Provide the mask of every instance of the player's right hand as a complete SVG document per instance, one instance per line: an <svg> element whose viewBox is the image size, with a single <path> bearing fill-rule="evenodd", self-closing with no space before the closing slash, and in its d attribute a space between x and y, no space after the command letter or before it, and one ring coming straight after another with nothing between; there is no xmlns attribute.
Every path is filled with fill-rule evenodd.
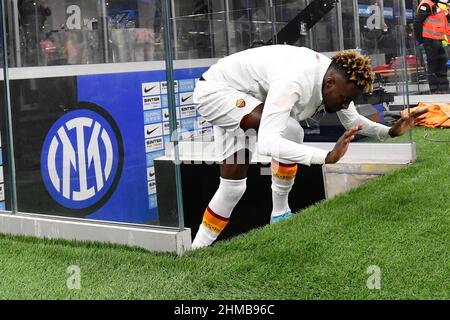
<svg viewBox="0 0 450 320"><path fill-rule="evenodd" d="M325 160L326 164L338 162L344 155L346 152L348 148L349 143L354 139L356 134L361 130L362 130L362 125L359 125L354 127L347 130L339 139L332 150L329 152Z"/></svg>

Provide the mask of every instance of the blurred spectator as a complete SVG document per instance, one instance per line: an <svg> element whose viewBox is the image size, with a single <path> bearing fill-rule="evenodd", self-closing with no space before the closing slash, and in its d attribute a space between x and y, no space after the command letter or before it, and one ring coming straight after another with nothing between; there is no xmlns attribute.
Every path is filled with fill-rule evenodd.
<svg viewBox="0 0 450 320"><path fill-rule="evenodd" d="M39 65L40 58L39 53L40 55L39 45L41 40L45 39L44 25L47 17L51 15L51 10L46 4L44 0L18 0L19 24L22 30L23 44L23 52L24 56L23 63L26 66L34 66Z"/></svg>
<svg viewBox="0 0 450 320"><path fill-rule="evenodd" d="M414 21L414 29L416 40L424 47L427 59L428 77L431 94L443 93L447 93L449 88L449 82L447 76L447 60L448 60L444 46L448 45L448 36L450 31L448 28L448 22L449 14L447 6L448 0L424 0L419 4Z"/></svg>

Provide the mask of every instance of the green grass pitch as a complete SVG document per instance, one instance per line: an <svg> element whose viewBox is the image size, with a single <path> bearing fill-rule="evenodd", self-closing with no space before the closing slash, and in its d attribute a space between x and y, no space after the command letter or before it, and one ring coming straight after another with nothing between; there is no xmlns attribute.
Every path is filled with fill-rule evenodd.
<svg viewBox="0 0 450 320"><path fill-rule="evenodd" d="M429 142L423 139L424 129L416 128L412 134L417 144L418 161L406 168L372 181L360 188L302 211L292 219L256 230L206 249L189 253L180 258L172 254L150 253L143 250L111 245L44 240L0 235L0 299L450 299L450 143ZM68 277L67 268L72 265L80 266L80 290L69 290L66 284ZM378 266L380 289L369 289L367 283L372 274L367 270L371 266ZM450 131L437 129L429 131L432 138L450 140Z"/></svg>

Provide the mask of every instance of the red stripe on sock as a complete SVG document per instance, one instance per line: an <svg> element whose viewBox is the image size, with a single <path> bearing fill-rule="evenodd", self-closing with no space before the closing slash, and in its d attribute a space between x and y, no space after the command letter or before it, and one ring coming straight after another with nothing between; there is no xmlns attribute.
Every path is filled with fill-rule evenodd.
<svg viewBox="0 0 450 320"><path fill-rule="evenodd" d="M277 165L281 167L293 167L298 165L295 163L291 164L287 164L276 161L277 160L272 160L272 164Z"/></svg>
<svg viewBox="0 0 450 320"><path fill-rule="evenodd" d="M217 214L213 211L211 210L209 206L205 209L215 218L221 220L225 222L228 222L229 220L229 218L225 218Z"/></svg>

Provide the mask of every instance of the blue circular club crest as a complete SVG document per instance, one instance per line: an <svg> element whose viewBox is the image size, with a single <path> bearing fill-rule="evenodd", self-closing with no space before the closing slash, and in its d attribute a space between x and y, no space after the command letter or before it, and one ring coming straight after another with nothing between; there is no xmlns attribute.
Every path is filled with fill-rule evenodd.
<svg viewBox="0 0 450 320"><path fill-rule="evenodd" d="M52 198L62 206L73 209L85 209L98 203L108 192L113 185L118 172L119 160L119 153L118 138L110 123L101 115L94 111L86 109L79 109L69 112L63 116L51 127L45 139L41 153L41 173L45 186Z"/></svg>

